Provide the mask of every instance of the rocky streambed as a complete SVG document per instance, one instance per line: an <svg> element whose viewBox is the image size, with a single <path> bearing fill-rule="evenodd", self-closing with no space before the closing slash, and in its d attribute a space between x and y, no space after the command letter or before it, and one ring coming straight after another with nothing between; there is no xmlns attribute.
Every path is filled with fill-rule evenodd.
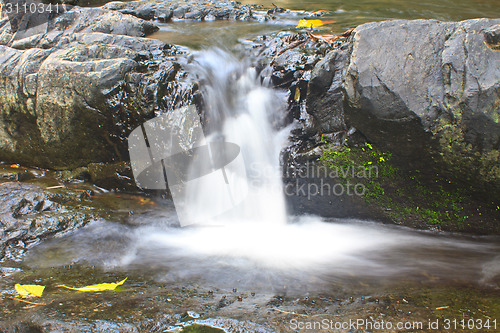
<svg viewBox="0 0 500 333"><path fill-rule="evenodd" d="M128 159L127 138L131 131L151 117L194 103L203 117L199 80L189 70L193 50L147 38L165 23L229 20L252 22L274 22L302 15L276 7L270 9L236 3L138 1L109 3L99 8L67 7L58 16L41 18L33 14L14 18L3 13L0 22L0 160L4 161L0 186L2 330L8 332L91 331L144 332L180 330L189 324L209 325L231 331L287 331L300 328L291 323L311 323L323 318L337 323L362 318L377 322L422 322L430 332L429 321L439 320L439 330L446 332L445 319L498 319L498 238L477 236L499 234L500 197L499 140L500 66L499 19L482 19L454 22L396 20L364 24L331 41L315 31L288 30L254 37L234 47L235 51L252 62L264 82L283 91L287 103L286 124L295 124L288 148L281 153L285 184L303 184L317 192L292 191L288 198L289 210L295 215L309 213L324 216L332 225L354 222L343 218L358 218L425 229L472 233L454 236L448 241L460 244L465 239L473 250L429 248L417 250L409 256L436 258L434 263L451 266L450 271L417 265L418 271L373 278L354 270L350 276L304 270L285 273L266 268L260 278L251 274L262 267L221 265L216 259L208 277L193 268L193 255L179 254L168 260L160 256L157 263L118 265L143 227L172 226L176 221L170 202L159 195L144 194L135 186ZM95 294L71 293L56 287L60 284L77 285L119 281L126 276L130 279L120 290ZM15 283L47 285L45 297L28 304L10 299ZM346 186L347 182L363 184L365 196L342 194L316 195L325 184ZM331 175L337 166L359 168L377 167L377 177ZM456 278L460 259L477 257L478 267L465 262L463 278ZM330 170L311 177L301 177L302 170ZM375 260L378 265L395 259L386 252Z"/></svg>

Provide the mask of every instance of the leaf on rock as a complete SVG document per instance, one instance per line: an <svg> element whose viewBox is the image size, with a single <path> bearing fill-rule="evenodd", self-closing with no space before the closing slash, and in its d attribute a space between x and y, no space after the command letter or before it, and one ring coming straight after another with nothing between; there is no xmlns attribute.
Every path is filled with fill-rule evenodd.
<svg viewBox="0 0 500 333"><path fill-rule="evenodd" d="M336 41L339 37L340 36L325 35L315 34L309 33L309 36L313 42L323 41L324 42L332 43Z"/></svg>
<svg viewBox="0 0 500 333"><path fill-rule="evenodd" d="M27 285L15 284L15 289L19 296L24 297L22 298L31 297L41 297L43 293L45 286L35 285Z"/></svg>
<svg viewBox="0 0 500 333"><path fill-rule="evenodd" d="M63 285L59 285L59 287L62 287L67 289L85 292L95 292L109 290L114 290L119 286L123 284L127 279L128 278L126 278L121 281L116 283L105 283L93 285L77 288L70 287Z"/></svg>
<svg viewBox="0 0 500 333"><path fill-rule="evenodd" d="M346 38L352 35L352 31L353 32L355 28L350 28L340 35L336 36L330 35L325 35L308 33L309 38L315 43L320 41L323 42L331 43L335 42L338 38Z"/></svg>
<svg viewBox="0 0 500 333"><path fill-rule="evenodd" d="M318 19L306 20L308 19L301 19L298 24L297 27L298 28L312 28L322 26L322 25L336 22L337 21L331 20L327 21L323 21Z"/></svg>
<svg viewBox="0 0 500 333"><path fill-rule="evenodd" d="M351 36L351 35L355 28L351 28L347 30L342 34L339 36L346 38L350 36Z"/></svg>
<svg viewBox="0 0 500 333"><path fill-rule="evenodd" d="M299 87L296 87L295 93L294 96L294 100L297 102L301 101L300 100L300 91Z"/></svg>

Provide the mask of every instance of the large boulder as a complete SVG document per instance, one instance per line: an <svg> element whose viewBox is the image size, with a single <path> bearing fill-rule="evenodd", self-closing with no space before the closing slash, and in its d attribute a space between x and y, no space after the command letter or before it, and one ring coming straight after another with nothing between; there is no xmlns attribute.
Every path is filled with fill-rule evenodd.
<svg viewBox="0 0 500 333"><path fill-rule="evenodd" d="M68 7L67 11L48 21L21 25L5 16L0 27L0 160L58 169L76 168L90 163L128 160L126 139L131 130L153 116L165 104L176 106L165 97L166 91L175 95L180 84L173 81L180 67L175 57L179 52L174 48L159 41L141 37L157 29L153 24L133 16L100 8ZM23 20L29 22L33 19L29 16Z"/></svg>
<svg viewBox="0 0 500 333"><path fill-rule="evenodd" d="M400 20L363 24L355 29L347 47L331 50L313 69L308 85L306 110L314 120L314 126L317 133L337 133L353 127L365 138L382 149L390 151L409 168L426 168L447 171L449 175L469 182L479 189L486 185L496 191L500 191L500 54L498 45L500 36L500 19L477 19L460 22L441 22L433 20Z"/></svg>
<svg viewBox="0 0 500 333"><path fill-rule="evenodd" d="M399 155L411 159L418 159L429 155L436 160L441 160L453 171L472 176L470 180L479 180L483 183L493 182L500 187L500 54L494 44L498 37L499 19L478 19L459 22L441 22L432 20L392 21L365 24L356 28L352 44L352 51L345 75L344 84L348 106L345 111L346 121L359 130L371 141Z"/></svg>
<svg viewBox="0 0 500 333"><path fill-rule="evenodd" d="M227 1L209 3L196 0L178 1L141 0L132 2L111 2L100 8L86 8L67 6L56 15L34 14L12 16L2 15L0 22L0 160L45 168L76 170L91 164L129 161L126 140L131 131L145 121L161 113L192 103L195 86L182 65L189 61L184 51L156 40L144 38L159 28L148 20L199 20L232 19L245 20L270 18L272 15L262 10L254 13L254 7Z"/></svg>

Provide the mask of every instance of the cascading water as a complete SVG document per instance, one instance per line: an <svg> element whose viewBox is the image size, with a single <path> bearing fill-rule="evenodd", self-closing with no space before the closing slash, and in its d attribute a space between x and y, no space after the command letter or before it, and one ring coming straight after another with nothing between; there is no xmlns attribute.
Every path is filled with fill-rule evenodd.
<svg viewBox="0 0 500 333"><path fill-rule="evenodd" d="M248 66L229 54L219 49L215 49L207 52L200 52L190 69L199 77L203 100L203 107L205 112L207 141L212 142L220 140L237 144L240 148L244 166L242 170L244 174L242 178L228 176L233 181L245 182L240 187L247 189L245 198L224 216L225 224L246 222L252 224L283 225L286 221L286 211L281 179L279 156L288 136L289 128L277 129L271 122L279 124L286 106L284 96L277 91L262 85L254 68ZM221 177L205 177L206 181L199 181L188 190L186 203L190 210L201 218L211 205L217 205L218 194L228 191L228 187ZM230 195L236 196L237 192Z"/></svg>

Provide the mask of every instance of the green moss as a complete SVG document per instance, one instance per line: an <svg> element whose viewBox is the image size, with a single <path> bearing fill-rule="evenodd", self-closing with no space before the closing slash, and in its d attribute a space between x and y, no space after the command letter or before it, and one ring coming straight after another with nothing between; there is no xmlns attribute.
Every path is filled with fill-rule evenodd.
<svg viewBox="0 0 500 333"><path fill-rule="evenodd" d="M437 177L431 181L423 176L418 170L412 171L404 171L393 164L391 153L380 151L368 143L361 147L341 147L328 144L319 160L329 168L352 168L369 170L369 168L376 168L377 172L371 172L371 177L353 177L352 173L339 173L339 180L343 183L362 183L366 190L363 198L367 203L383 208L389 217L399 223L404 223L408 220L416 221L421 224L430 225L454 225L460 227L469 217L464 211L464 204L466 200L463 189L454 186L452 182ZM481 214L480 208L477 214Z"/></svg>
<svg viewBox="0 0 500 333"><path fill-rule="evenodd" d="M440 125L434 129L433 134L439 137L440 156L450 173L454 174L459 178L465 179L479 188L486 186L492 189L498 194L500 190L500 152L496 150L485 151L481 152L474 148L471 144L466 141L463 127L461 124L461 113L459 108L455 108L453 114L454 120L442 120Z"/></svg>

